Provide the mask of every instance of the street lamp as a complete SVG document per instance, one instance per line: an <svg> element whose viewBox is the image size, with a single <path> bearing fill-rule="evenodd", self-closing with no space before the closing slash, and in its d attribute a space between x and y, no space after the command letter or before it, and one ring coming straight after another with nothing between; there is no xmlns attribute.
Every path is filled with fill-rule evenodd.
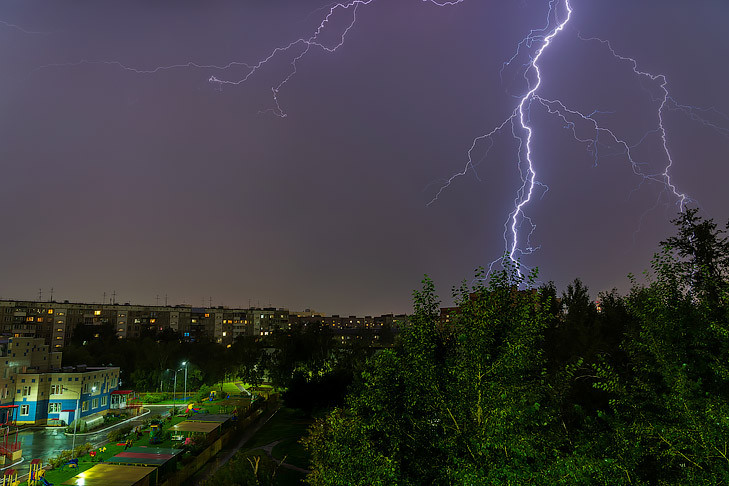
<svg viewBox="0 0 729 486"><path fill-rule="evenodd" d="M70 391L78 394L77 403L75 412L74 417L74 429L72 443L72 457L75 450L75 446L77 427L79 418L79 409L80 405L81 391L72 390L66 387L61 387L65 391ZM96 387L92 387L92 392L95 392Z"/></svg>
<svg viewBox="0 0 729 486"><path fill-rule="evenodd" d="M183 361L182 364L185 370L184 390L184 396L187 404L186 384L187 378L188 361L187 363L187 361Z"/></svg>
<svg viewBox="0 0 729 486"><path fill-rule="evenodd" d="M173 391L173 416L177 415L176 414L176 389L177 373L182 370L179 369L175 370L174 380Z"/></svg>

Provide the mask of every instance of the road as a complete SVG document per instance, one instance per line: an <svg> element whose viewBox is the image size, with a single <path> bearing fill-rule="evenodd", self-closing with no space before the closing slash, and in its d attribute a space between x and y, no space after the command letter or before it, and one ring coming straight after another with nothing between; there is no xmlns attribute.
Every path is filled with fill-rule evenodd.
<svg viewBox="0 0 729 486"><path fill-rule="evenodd" d="M70 450L73 443L73 436L64 434L64 428L33 428L20 431L18 440L22 443L23 462L14 466L21 476L28 472L29 465L32 459L41 459L45 465L49 458L57 456L64 450ZM107 434L115 428L125 425L135 426L145 420L159 416L169 410L171 406L144 406L150 412L131 421L117 424L108 429L96 433L86 434L77 434L76 445L83 444L89 442L95 445L105 443Z"/></svg>

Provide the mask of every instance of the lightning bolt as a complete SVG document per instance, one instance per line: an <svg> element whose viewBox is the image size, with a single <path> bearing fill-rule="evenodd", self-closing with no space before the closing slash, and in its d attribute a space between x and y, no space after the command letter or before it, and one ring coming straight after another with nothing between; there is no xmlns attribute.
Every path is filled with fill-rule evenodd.
<svg viewBox="0 0 729 486"><path fill-rule="evenodd" d="M574 13L570 0L549 0L545 22L542 27L533 29L519 42L513 55L502 64L499 74L503 84L505 71L525 56L529 59L516 67L516 79L520 78L526 87L524 93L513 95L516 100L513 111L497 126L474 138L467 152L465 167L446 179L428 205L434 204L456 180L471 171L478 177L475 167L487 158L498 137L509 132L517 145L516 162L521 182L514 199L514 205L504 224L505 256L490 263L489 269L508 258L519 269L519 257L536 251L530 240L537 227L525 211L541 190L543 198L549 188L538 180L533 135L536 129L531 123L531 109L540 107L560 121L577 142L585 145L595 167L602 157L624 157L640 181L636 190L647 182L661 184L664 192L674 197L681 212L690 200L689 196L679 191L671 176L674 159L670 150L664 117L668 111L680 112L690 119L729 138L728 117L714 108L702 108L678 103L669 93L667 75L651 73L641 70L636 59L619 54L607 40L579 35L580 41L601 44L615 61L627 64L635 75L655 85L661 94L657 97L648 92L656 106L656 126L635 141L630 141L602 123L601 118L614 112L600 110L584 113L571 107L560 99L551 99L541 94L542 80L540 61L555 39L565 31ZM315 12L326 12L311 35L302 37L275 48L257 62L249 63L237 61L222 65L214 65L188 62L146 69L139 69L114 61L84 60L72 63L46 65L38 69L89 64L110 65L139 74L155 74L166 70L190 68L221 72L209 76L208 81L219 88L243 85L276 58L287 58L289 69L271 88L273 107L262 111L285 119L287 115L280 102L280 91L298 74L298 63L316 49L331 54L343 46L349 33L356 26L358 10L371 4L376 0L349 0L322 7ZM665 164L660 171L645 171L647 163L634 156L635 149L654 136L659 137ZM346 16L347 20L340 26L334 41L327 42L321 39L341 17ZM419 0L441 8L459 5L466 0ZM244 69L244 74L237 78L228 78L223 74L235 69ZM583 135L584 127L593 135ZM486 142L486 149L480 148Z"/></svg>
<svg viewBox="0 0 729 486"><path fill-rule="evenodd" d="M554 39L565 29L571 18L573 11L569 0L565 0L561 4L564 11L562 20L558 19L557 0L550 0L545 26L531 30L519 43L513 56L503 63L499 74L503 84L505 70L521 56L523 50L537 50L519 68L520 77L526 82L528 89L523 95L517 97L519 101L515 109L506 120L488 133L476 137L467 153L465 168L454 174L444 182L428 205L433 204L456 179L466 175L470 169L476 171L475 155L479 144L484 141L489 141L479 162L487 157L495 142L495 137L509 125L518 145L517 165L522 181L514 202L514 208L509 214L504 226L505 255L515 264L520 275L518 256L531 254L538 248L531 245L530 239L536 228L531 219L525 215L525 208L532 202L535 190L539 186L549 189L537 180L533 155L532 137L534 129L530 123L532 105L536 103L562 121L563 125L577 142L585 144L596 167L601 157L622 156L627 160L634 174L639 177L641 182L633 192L647 182L659 183L676 200L680 211L684 211L686 204L691 201L688 195L679 191L671 176L671 170L675 162L670 150L664 117L667 110L680 111L690 119L729 138L729 128L707 118L708 113L729 122L729 117L714 108L702 108L678 103L670 94L666 75L642 71L636 59L619 54L608 41L594 37L588 38L578 35L583 42L600 42L616 61L629 64L634 74L657 85L662 95L657 98L651 95L653 101L658 104L656 113L657 125L634 143L622 138L613 130L600 123L598 116L614 113L608 111L596 110L587 114L568 107L562 100L548 99L538 94L542 81L539 61ZM645 172L643 168L647 164L634 157L634 151L652 135L658 135L666 164L660 172ZM589 126L594 134L588 137L578 135L578 122ZM602 153L600 148L618 146L622 150ZM523 245L519 243L524 223L528 226ZM489 274L495 264L504 261L500 258L490 263ZM658 202L641 216L641 223L646 214L657 206Z"/></svg>
<svg viewBox="0 0 729 486"><path fill-rule="evenodd" d="M10 23L6 21L0 20L0 24L8 28L30 35L49 35L53 32L36 31L30 30L16 24Z"/></svg>

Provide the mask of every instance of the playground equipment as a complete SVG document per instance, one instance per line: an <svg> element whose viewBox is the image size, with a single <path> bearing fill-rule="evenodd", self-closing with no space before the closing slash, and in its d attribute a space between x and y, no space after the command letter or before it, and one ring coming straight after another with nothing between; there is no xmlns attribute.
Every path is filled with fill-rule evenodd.
<svg viewBox="0 0 729 486"><path fill-rule="evenodd" d="M150 437L149 444L151 445L155 444L159 444L163 442L162 433L162 429L160 424L151 424L150 429Z"/></svg>
<svg viewBox="0 0 729 486"><path fill-rule="evenodd" d="M70 460L64 465L68 465L71 468L78 468L78 458L75 458Z"/></svg>
<svg viewBox="0 0 729 486"><path fill-rule="evenodd" d="M8 469L3 472L2 480L0 483L1 486L19 486L20 482L18 479L18 472L14 469Z"/></svg>
<svg viewBox="0 0 729 486"><path fill-rule="evenodd" d="M17 405L4 405L0 407L0 434L2 437L2 443L0 443L0 455L6 456L12 463L22 457L22 453L21 446L18 440L18 427L14 423L14 412L20 407ZM14 440L9 436L14 433ZM14 432L11 431L15 428Z"/></svg>
<svg viewBox="0 0 729 486"><path fill-rule="evenodd" d="M35 486L39 484L43 484L41 481L45 473L45 471L42 466L42 462L41 459L32 459L30 466L28 480L28 486Z"/></svg>
<svg viewBox="0 0 729 486"><path fill-rule="evenodd" d="M211 390L209 397L209 401L211 401L211 402L215 400L217 396L217 392L213 390L212 392Z"/></svg>

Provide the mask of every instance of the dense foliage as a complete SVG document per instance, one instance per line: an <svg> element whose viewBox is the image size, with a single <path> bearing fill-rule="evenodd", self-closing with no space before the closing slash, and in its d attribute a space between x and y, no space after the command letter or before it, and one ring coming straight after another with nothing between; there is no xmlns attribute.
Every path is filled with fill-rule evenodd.
<svg viewBox="0 0 729 486"><path fill-rule="evenodd" d="M403 330L397 347L380 351L369 359L345 404L314 424L305 442L312 455L311 485L519 484L620 485L659 484L729 484L729 317L728 296L729 244L713 222L703 220L691 209L676 220L678 235L663 242L661 252L654 258L646 285L635 283L626 297L614 291L600 295L599 305L591 301L587 290L578 279L559 297L553 284L534 287L535 274L525 278L514 266L472 286L462 286L455 294L460 310L455 322L441 323L434 284L426 278L421 291L415 293L412 326Z"/></svg>
<svg viewBox="0 0 729 486"><path fill-rule="evenodd" d="M187 390L196 390L205 385L201 396L207 396L211 389L221 389L222 381L239 380L256 386L265 381L278 387L291 389L284 397L288 405L308 412L341 404L347 387L352 382L354 370L362 368L367 358L373 351L374 335L366 331L361 332L356 339L343 343L336 340L330 330L314 323L303 328L281 330L265 337L251 336L240 336L228 347L210 342L184 342L178 334L170 330L136 339L117 339L113 328L78 326L71 344L63 349L63 365L77 364L121 366L122 386L139 391L166 392L147 396L150 403L168 398L168 394L173 391L175 374L177 369L177 394L184 390L184 371L180 371L182 361L188 362Z"/></svg>

